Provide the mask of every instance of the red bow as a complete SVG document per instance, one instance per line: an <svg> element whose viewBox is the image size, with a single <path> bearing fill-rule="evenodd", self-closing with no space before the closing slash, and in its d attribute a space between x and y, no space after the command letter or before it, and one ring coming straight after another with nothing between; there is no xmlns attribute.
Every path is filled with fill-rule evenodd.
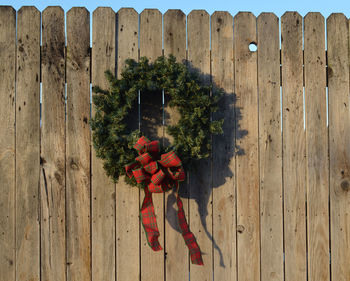
<svg viewBox="0 0 350 281"><path fill-rule="evenodd" d="M190 251L191 259L193 264L203 265L200 249L192 232L190 232L185 216L182 202L178 194L179 182L184 181L185 177L185 172L182 166L181 161L174 151L159 155L160 150L159 145L159 141L149 141L146 137L142 136L133 147L138 151L139 156L135 160L137 161L125 166L126 173L130 178L134 177L136 181L144 186L145 196L141 209L141 216L143 227L144 227L148 243L153 250L157 251L162 249L158 241L159 233L152 198L152 193L162 193L175 187L177 199L179 225L181 229L183 238Z"/></svg>

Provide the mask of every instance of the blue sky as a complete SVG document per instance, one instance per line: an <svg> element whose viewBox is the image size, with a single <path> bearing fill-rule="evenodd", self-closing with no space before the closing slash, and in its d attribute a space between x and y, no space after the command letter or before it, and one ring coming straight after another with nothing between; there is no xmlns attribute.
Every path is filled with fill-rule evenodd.
<svg viewBox="0 0 350 281"><path fill-rule="evenodd" d="M67 12L72 6L84 6L91 12L99 6L105 6L112 7L116 12L123 7L133 7L137 12L141 12L144 8L157 8L164 13L168 9L180 9L187 14L194 9L205 9L210 14L217 10L223 10L228 11L233 15L240 11L251 11L257 16L262 12L274 12L277 16L281 16L286 11L298 11L303 17L310 11L316 11L321 12L326 18L333 12L341 12L350 18L350 4L349 0L328 0L310 1L304 0L282 1L242 0L238 1L222 0L201 0L187 0L159 1L155 0L151 1L133 0L105 1L96 1L91 0L83 1L42 1L28 0L24 1L12 0L1 0L0 5L11 5L17 10L24 5L35 5L41 12L46 7L52 5L59 5Z"/></svg>

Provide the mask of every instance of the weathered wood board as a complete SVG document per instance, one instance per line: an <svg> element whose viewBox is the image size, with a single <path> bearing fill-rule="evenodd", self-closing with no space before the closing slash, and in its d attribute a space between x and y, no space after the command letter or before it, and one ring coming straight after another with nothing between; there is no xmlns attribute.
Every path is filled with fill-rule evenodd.
<svg viewBox="0 0 350 281"><path fill-rule="evenodd" d="M91 197L90 182L90 130L88 122L90 117L90 23L90 15L86 8L80 7L71 8L67 13L67 50L66 59L67 91L66 156L66 214L67 228L66 232L67 236L67 281L86 280L91 280L91 236L90 201Z"/></svg>
<svg viewBox="0 0 350 281"><path fill-rule="evenodd" d="M214 263L213 267L215 280L220 280L235 281L237 277L236 256L236 202L235 169L235 107L236 97L234 91L234 63L233 40L233 17L227 12L215 12L211 17L211 68L212 82L214 89L214 96L220 87L224 92L218 111L213 114L213 120L224 118L223 135L213 137L212 175L213 179L212 187L213 197L213 257Z"/></svg>
<svg viewBox="0 0 350 281"><path fill-rule="evenodd" d="M15 280L15 255L15 229L16 225L15 214L15 189L16 185L15 174L15 102L16 52L16 12L11 6L2 6L0 9L0 59L1 63L0 70L0 97L1 101L0 106L0 186L1 193L0 200L0 247L1 251L0 258L0 280Z"/></svg>
<svg viewBox="0 0 350 281"><path fill-rule="evenodd" d="M92 238L92 280L109 280L114 281L116 277L116 200L115 185L111 179L107 176L103 166L103 161L97 158L95 150L91 150L91 176ZM92 86L98 85L103 89L107 89L109 85L103 71L108 69L115 74L116 38L116 17L115 13L111 8L103 7L99 7L93 12L92 19L92 43L91 66L91 82ZM95 109L92 103L91 113L94 117Z"/></svg>
<svg viewBox="0 0 350 281"><path fill-rule="evenodd" d="M65 35L64 12L62 8L53 6L45 9L42 14L42 50L41 59L42 87L41 144L40 191L41 201L41 275L42 280L51 280L62 281L66 280L66 232L65 203L66 196L65 181L65 149L66 145L65 132Z"/></svg>
<svg viewBox="0 0 350 281"><path fill-rule="evenodd" d="M235 74L235 92L237 96L237 104L236 119L242 129L248 131L244 136L244 131L236 129L236 142L241 150L240 154L236 156L236 177L237 199L237 258L238 280L245 280L256 281L260 280L260 221L259 198L259 157L258 134L258 99L257 76L257 53L249 51L249 44L253 42L257 43L256 18L252 13L244 12L239 12L234 19L234 26Z"/></svg>
<svg viewBox="0 0 350 281"><path fill-rule="evenodd" d="M344 281L349 279L350 275L350 268L347 261L350 261L350 233L349 229L350 223L350 200L349 196L350 188L350 123L349 100L350 96L349 83L349 23L347 18L342 14L333 14L327 20L327 41L328 63L329 114L329 135L330 179L330 225L331 231L330 235L331 239L331 280L335 280Z"/></svg>
<svg viewBox="0 0 350 281"><path fill-rule="evenodd" d="M141 276L141 280L145 281L160 280L164 279L164 230L164 193L152 194L158 228L160 233L159 242L163 250L155 252L149 247L143 227L141 227ZM162 53L162 15L158 9L145 9L140 15L139 27L140 31L139 47L140 57L145 56L153 63ZM162 94L161 90L156 92L140 92L141 110L140 116L141 130L146 135L149 140L158 140L162 142L163 138L163 124L162 119L163 113ZM140 197L140 208L144 197L143 190Z"/></svg>
<svg viewBox="0 0 350 281"><path fill-rule="evenodd" d="M308 231L307 235L308 251L308 280L312 281L321 280L330 280L330 268L329 263L330 259L329 246L329 210L328 206L329 196L329 168L328 145L327 111L326 88L326 56L324 51L325 47L325 21L322 15L318 13L309 13L304 19L304 66L305 88L305 114L307 173L307 227Z"/></svg>
<svg viewBox="0 0 350 281"><path fill-rule="evenodd" d="M281 52L282 58L282 96L283 140L283 177L284 199L284 235L285 257L285 281L298 280L306 280L307 271L306 258L306 208L305 204L306 196L306 171L304 117L303 112L303 67L302 34L302 18L297 12L286 12L281 19L281 41L282 47Z"/></svg>
<svg viewBox="0 0 350 281"><path fill-rule="evenodd" d="M194 265L190 262L190 281L198 280L205 281L213 280L213 265L212 242L212 186L211 159L205 159L198 164L198 170L194 173L190 173L190 184L189 195L190 199L189 206L189 226L196 238L202 254L204 266ZM199 72L203 83L210 84L210 22L210 15L204 10L194 10L187 16L187 31L188 59L189 67L194 71Z"/></svg>
<svg viewBox="0 0 350 281"><path fill-rule="evenodd" d="M16 85L16 190L16 235L16 280L27 280L40 281L40 200L39 195L40 151L40 12L33 6L25 6L18 11L17 18L17 38Z"/></svg>
<svg viewBox="0 0 350 281"><path fill-rule="evenodd" d="M176 198L175 193L170 191L165 194L165 247L166 254L165 261L166 265L165 272L166 273L165 280L171 281L184 280L188 280L189 276L188 272L189 266L189 252L187 247L181 234L181 230L178 224ZM169 10L163 15L164 32L163 30L164 50L164 56L168 57L170 54L174 55L179 63L186 59L186 15L180 10ZM180 117L179 113L175 108L171 108L168 105L170 98L165 91L164 106L164 125L166 126L176 124ZM179 194L185 198L181 198L184 206L184 211L188 221L188 198L186 198L188 194L188 177L180 186ZM172 143L172 138L165 130L164 135L164 145L168 145Z"/></svg>
<svg viewBox="0 0 350 281"><path fill-rule="evenodd" d="M257 44L258 48L258 79L259 101L259 145L260 189L261 259L261 281L283 281L283 220L282 197L282 144L280 94L280 63L279 40L279 20L274 14L268 13L262 13L257 20L258 40Z"/></svg>
<svg viewBox="0 0 350 281"><path fill-rule="evenodd" d="M139 209L139 189L134 187L132 188L125 183L121 177L116 187L116 232L117 254L116 259L117 263L116 272L118 281L129 281L139 280L140 276L140 232ZM130 8L123 8L117 12L117 74L120 79L127 57L138 60L138 38L139 34L138 30L139 26L138 20L139 16L135 10ZM135 113L135 118L129 121L129 125L131 129L138 129L139 124L138 115L138 109L136 106Z"/></svg>

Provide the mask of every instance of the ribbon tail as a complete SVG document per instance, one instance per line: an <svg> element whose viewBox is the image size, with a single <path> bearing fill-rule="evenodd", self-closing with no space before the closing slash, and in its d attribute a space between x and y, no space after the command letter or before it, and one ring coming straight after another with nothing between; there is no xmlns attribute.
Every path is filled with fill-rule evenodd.
<svg viewBox="0 0 350 281"><path fill-rule="evenodd" d="M152 194L151 194L148 189L148 185L144 187L145 192L145 196L142 205L140 213L141 213L141 217L143 228L144 228L148 244L155 251L163 250L159 243L158 238L160 236L156 220L156 217L152 198Z"/></svg>
<svg viewBox="0 0 350 281"><path fill-rule="evenodd" d="M182 235L189 250L190 251L191 261L193 264L202 265L204 264L202 259L201 252L199 246L196 241L196 239L194 235L189 229L188 223L187 223L184 211L183 206L182 200L180 198L178 192L176 192L178 211L179 212L177 212L179 225L181 229L182 233Z"/></svg>

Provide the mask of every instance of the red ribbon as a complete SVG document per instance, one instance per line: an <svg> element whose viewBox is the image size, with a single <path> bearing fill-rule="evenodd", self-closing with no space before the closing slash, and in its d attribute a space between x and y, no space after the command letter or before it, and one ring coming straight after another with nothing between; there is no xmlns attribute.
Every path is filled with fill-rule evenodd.
<svg viewBox="0 0 350 281"><path fill-rule="evenodd" d="M183 208L183 204L178 194L179 182L184 181L185 177L185 172L182 166L181 161L174 151L159 155L160 150L159 145L159 141L149 141L146 137L142 136L133 147L138 151L139 156L135 160L137 161L125 166L126 173L130 178L134 177L138 184L144 184L145 197L141 209L141 219L146 235L148 244L154 251L158 251L162 249L158 241L159 233L152 198L152 193L162 193L175 187L177 200L178 212L177 212L179 224L185 242L190 252L191 260L193 264L203 265L203 262L200 249L193 234L189 229Z"/></svg>

